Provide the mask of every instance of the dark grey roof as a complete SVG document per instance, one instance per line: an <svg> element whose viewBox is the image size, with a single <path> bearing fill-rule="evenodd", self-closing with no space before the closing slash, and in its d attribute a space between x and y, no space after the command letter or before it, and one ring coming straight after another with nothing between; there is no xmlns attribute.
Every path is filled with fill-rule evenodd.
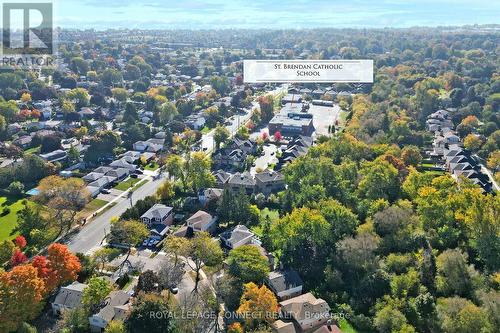
<svg viewBox="0 0 500 333"><path fill-rule="evenodd" d="M282 292L294 288L304 285L300 277L296 271L289 269L286 270L281 270L270 272L268 276L268 282L271 288L276 292Z"/></svg>
<svg viewBox="0 0 500 333"><path fill-rule="evenodd" d="M279 172L271 171L264 171L266 172L257 173L255 176L255 178L264 183L266 182L275 181L280 181L284 180L284 175Z"/></svg>
<svg viewBox="0 0 500 333"><path fill-rule="evenodd" d="M108 296L106 300L106 305L95 315L101 318L108 322L112 320L115 316L115 311L114 307L118 307L127 304L130 298L130 295L120 290L116 291L112 291Z"/></svg>
<svg viewBox="0 0 500 333"><path fill-rule="evenodd" d="M82 305L81 300L83 289L88 285L77 282L75 282L67 286L61 288L54 301L53 304L56 304L64 306L68 308L74 308L78 307Z"/></svg>

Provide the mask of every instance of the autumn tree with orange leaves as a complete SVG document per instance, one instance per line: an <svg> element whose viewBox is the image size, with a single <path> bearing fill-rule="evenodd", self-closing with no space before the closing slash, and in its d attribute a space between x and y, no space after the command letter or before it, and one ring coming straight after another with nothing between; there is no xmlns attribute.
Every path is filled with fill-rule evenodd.
<svg viewBox="0 0 500 333"><path fill-rule="evenodd" d="M45 285L43 279L38 277L36 268L30 265L22 265L14 267L10 272L0 273L0 332L8 332L15 331L21 323L34 319L39 314L43 307L43 302Z"/></svg>
<svg viewBox="0 0 500 333"><path fill-rule="evenodd" d="M240 314L244 317L246 327L254 329L263 323L270 324L276 320L278 312L278 303L272 291L265 286L258 287L255 283L251 282L244 285L244 292L241 298L240 306L236 312Z"/></svg>

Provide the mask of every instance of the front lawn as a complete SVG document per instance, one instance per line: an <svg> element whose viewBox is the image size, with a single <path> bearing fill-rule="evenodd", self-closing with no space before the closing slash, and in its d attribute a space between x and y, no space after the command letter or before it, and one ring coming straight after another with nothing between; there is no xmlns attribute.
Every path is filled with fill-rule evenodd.
<svg viewBox="0 0 500 333"><path fill-rule="evenodd" d="M144 167L145 170L152 171L156 171L159 167L159 165L155 162L153 162L149 164Z"/></svg>
<svg viewBox="0 0 500 333"><path fill-rule="evenodd" d="M98 210L107 204L108 202L104 200L99 199L95 199L91 201L85 206L85 207L78 215L79 218L84 218Z"/></svg>
<svg viewBox="0 0 500 333"><path fill-rule="evenodd" d="M17 234L11 235L11 233L17 225L17 212L23 208L22 202L24 199L2 196L0 199L0 241L16 238ZM9 213L5 215L3 213L5 209L10 209Z"/></svg>
<svg viewBox="0 0 500 333"><path fill-rule="evenodd" d="M208 134L212 129L206 126L205 126L199 131L203 134Z"/></svg>
<svg viewBox="0 0 500 333"><path fill-rule="evenodd" d="M128 178L128 179L120 183L114 187L114 189L122 191L126 191L127 190L131 187L133 186L141 180L138 178Z"/></svg>

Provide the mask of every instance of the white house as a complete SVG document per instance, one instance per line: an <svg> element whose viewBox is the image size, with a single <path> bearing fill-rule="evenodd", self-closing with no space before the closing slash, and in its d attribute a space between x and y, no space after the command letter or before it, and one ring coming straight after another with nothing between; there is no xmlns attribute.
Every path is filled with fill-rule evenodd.
<svg viewBox="0 0 500 333"><path fill-rule="evenodd" d="M141 217L141 221L150 227L154 224L160 224L171 225L173 222L173 208L162 204L156 204L152 207L145 213Z"/></svg>
<svg viewBox="0 0 500 333"><path fill-rule="evenodd" d="M195 232L213 232L217 226L216 221L217 223L217 217L212 217L209 213L200 210L190 217L186 222L187 227L192 229L194 233Z"/></svg>

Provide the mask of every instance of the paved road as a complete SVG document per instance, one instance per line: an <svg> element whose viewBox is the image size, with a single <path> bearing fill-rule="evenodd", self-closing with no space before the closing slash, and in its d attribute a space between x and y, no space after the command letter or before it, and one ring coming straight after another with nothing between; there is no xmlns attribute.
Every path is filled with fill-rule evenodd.
<svg viewBox="0 0 500 333"><path fill-rule="evenodd" d="M78 252L87 253L100 245L106 234L110 229L110 221L113 217L122 215L130 206L130 201L126 196L117 200L115 205L106 211L101 215L97 217L84 226L80 231L67 242L70 250L75 253ZM146 197L154 194L163 181L163 179L156 180L152 180L142 186L135 191L132 196L133 204Z"/></svg>

